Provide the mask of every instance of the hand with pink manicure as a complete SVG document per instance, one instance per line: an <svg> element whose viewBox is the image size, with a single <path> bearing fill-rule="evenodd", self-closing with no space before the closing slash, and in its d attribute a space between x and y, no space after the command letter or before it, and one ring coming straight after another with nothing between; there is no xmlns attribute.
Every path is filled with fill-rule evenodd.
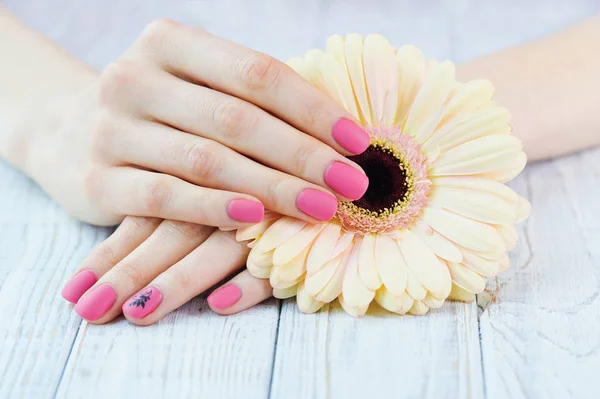
<svg viewBox="0 0 600 399"><path fill-rule="evenodd" d="M369 181L361 169L345 156L363 152L370 144L369 137L343 108L284 64L266 55L213 36L201 29L165 20L151 23L126 53L98 75L70 61L63 68L71 67L68 88L45 114L34 108L31 115L25 115L20 130L31 132L19 147L24 149L21 156L8 158L41 184L45 190L77 218L97 225L115 225L127 215L159 218L222 227L237 227L262 221L265 209L313 222L326 221L333 217L337 208L337 199L356 200L365 193Z"/></svg>

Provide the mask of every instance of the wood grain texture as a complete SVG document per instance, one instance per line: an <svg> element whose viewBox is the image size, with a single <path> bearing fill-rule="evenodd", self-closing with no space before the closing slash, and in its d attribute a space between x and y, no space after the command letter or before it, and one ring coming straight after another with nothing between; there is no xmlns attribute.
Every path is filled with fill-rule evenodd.
<svg viewBox="0 0 600 399"><path fill-rule="evenodd" d="M479 299L491 303L481 318L482 350L488 398L600 398L600 386L595 376L600 360L600 256L600 213L597 199L600 195L600 149L546 163L530 166L525 174L514 183L515 188L530 199L534 210L531 217L522 227L520 244L511 256L512 268L488 285L487 298Z"/></svg>
<svg viewBox="0 0 600 399"><path fill-rule="evenodd" d="M134 326L122 319L101 327L84 323L77 337L57 398L136 398L267 398L269 389L279 310L275 300L271 300L241 314L230 317L219 316L210 311L204 299L196 298L155 325L142 328Z"/></svg>
<svg viewBox="0 0 600 399"><path fill-rule="evenodd" d="M373 304L367 316L360 319L350 317L336 304L313 315L300 314L294 302L286 302L282 309L276 357L273 378L272 398L368 398L376 393L378 397L401 398L483 398L483 383L478 332L477 309L476 304L452 303L423 317L408 316L402 317L392 315Z"/></svg>
<svg viewBox="0 0 600 399"><path fill-rule="evenodd" d="M0 161L0 375L0 398L10 398L51 397L59 382L81 319L72 312L70 305L59 296L62 285L89 251L108 234L108 229L96 228L78 222L71 218L51 200L30 180Z"/></svg>

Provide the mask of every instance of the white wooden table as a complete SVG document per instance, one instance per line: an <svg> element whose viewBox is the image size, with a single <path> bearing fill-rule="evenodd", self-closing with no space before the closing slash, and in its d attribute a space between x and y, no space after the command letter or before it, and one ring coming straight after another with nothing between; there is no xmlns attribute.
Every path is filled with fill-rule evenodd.
<svg viewBox="0 0 600 399"><path fill-rule="evenodd" d="M550 162L532 165L511 185L533 203L532 217L519 228L522 239L511 255L512 269L490 282L474 304L450 303L424 317L395 317L375 308L364 319L352 319L335 305L310 316L297 312L294 302L270 300L237 316L225 317L213 315L202 298L195 299L154 326L143 328L131 326L123 318L104 326L86 325L60 296L61 287L88 252L110 233L110 229L92 227L71 219L29 179L0 161L0 398L299 398L487 398L600 398L600 148ZM331 22L340 12L328 11L331 18L317 18L327 1L277 2L281 19L269 18L263 5L236 12L232 21L231 2L180 1L167 4L158 0L122 2L108 1L87 10L73 0L47 2L23 0L5 2L12 10L99 68L120 53L146 22L163 15L202 25L220 34L284 58L321 44L329 33L382 31L395 43L412 42L424 47L430 56L460 60L556 30L600 9L598 1L538 1L493 4L468 1L432 1L429 9L416 2L386 2L386 11L370 17L362 2L348 1L344 22ZM135 10L142 16L126 27L107 30L101 23L119 26L118 17ZM545 4L544 26L522 23L541 14L532 8ZM294 29L282 29L289 14L300 15ZM92 31L107 32L92 47ZM243 31L258 19L263 29ZM61 26L40 22L45 18L54 21L60 16ZM260 38L278 27L282 34ZM515 14L509 24L496 19ZM172 15L170 4L186 13ZM398 15L396 25L390 23L390 15ZM477 15L469 20L461 17L469 13ZM328 6L342 8L342 3L334 2ZM280 46L286 40L294 46Z"/></svg>

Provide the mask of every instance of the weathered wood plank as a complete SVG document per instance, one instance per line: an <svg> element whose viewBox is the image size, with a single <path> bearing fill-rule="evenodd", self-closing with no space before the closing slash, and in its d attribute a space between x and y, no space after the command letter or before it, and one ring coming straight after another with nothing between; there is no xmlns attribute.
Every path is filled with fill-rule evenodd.
<svg viewBox="0 0 600 399"><path fill-rule="evenodd" d="M400 398L483 397L483 386L477 320L477 309L476 304L452 303L423 317L392 315L374 305L366 317L355 319L345 314L337 304L316 314L306 315L299 313L294 302L286 302L282 310L273 379L272 398L364 398L376 394L380 397Z"/></svg>
<svg viewBox="0 0 600 399"><path fill-rule="evenodd" d="M0 398L48 398L52 396L58 384L81 320L60 296L61 286L94 245L108 234L108 229L95 228L78 222L71 218L51 200L31 181L4 163L0 161L0 381Z"/></svg>
<svg viewBox="0 0 600 399"><path fill-rule="evenodd" d="M513 268L488 285L489 306L481 319L485 379L489 398L600 398L600 385L597 380L596 370L600 362L600 221L598 202L600 195L600 149L556 161L530 166L524 176L518 179L513 186L530 199L533 206L532 216L521 228L522 239L511 259Z"/></svg>
<svg viewBox="0 0 600 399"><path fill-rule="evenodd" d="M219 316L210 311L203 298L197 298L168 316L155 325L143 328L134 326L123 319L100 327L85 323L78 334L57 398L104 398L109 397L172 398L267 398L269 389L279 309L276 300L271 300L239 315L227 317Z"/></svg>

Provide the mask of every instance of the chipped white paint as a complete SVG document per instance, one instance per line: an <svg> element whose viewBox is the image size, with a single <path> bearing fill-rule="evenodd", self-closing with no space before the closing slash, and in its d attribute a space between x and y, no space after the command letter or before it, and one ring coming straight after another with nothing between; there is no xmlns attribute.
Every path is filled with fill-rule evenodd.
<svg viewBox="0 0 600 399"><path fill-rule="evenodd" d="M512 255L512 269L489 284L488 292L477 298L484 314L473 304L449 304L425 317L392 317L375 308L367 318L354 320L335 307L313 315L301 315L291 301L279 306L273 299L254 309L231 318L218 317L207 311L203 298L192 301L155 326L135 329L122 320L100 327L83 324L59 295L61 286L88 251L108 234L109 230L87 226L70 219L28 179L0 161L0 398L156 397L231 398L363 398L380 392L395 398L600 398L600 385L595 375L600 361L600 207L600 150L531 166L512 186L531 200L534 210L531 219L520 228L524 238ZM298 0L216 1L109 0L100 2L3 0L10 9L98 69L117 57L149 21L163 16L193 24L283 59L322 45L329 34L351 32L385 34L394 44L415 43L429 56L459 61L542 36L600 11L598 1L547 0L483 2L477 0L387 1Z"/></svg>

